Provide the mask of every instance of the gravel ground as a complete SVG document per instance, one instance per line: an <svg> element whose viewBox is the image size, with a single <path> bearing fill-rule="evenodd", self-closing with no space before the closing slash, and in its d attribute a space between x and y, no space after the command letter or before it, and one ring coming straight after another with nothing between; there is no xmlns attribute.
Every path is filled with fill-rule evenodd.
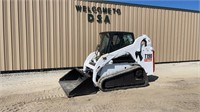
<svg viewBox="0 0 200 112"><path fill-rule="evenodd" d="M157 77L159 79L155 80L150 79L151 81L149 86L140 88L134 88L123 90L119 90L108 92L102 92L100 91L96 94L89 95L76 97L72 98L67 98L59 85L58 81L68 70L53 71L45 72L16 73L8 74L0 74L0 112L17 111L21 112L34 111L49 111L54 112L56 111L65 112L127 112L140 111L147 112L151 111L156 112L166 111L175 112L200 112L200 62L187 62L189 63L157 64L156 66L156 70L154 78Z"/></svg>

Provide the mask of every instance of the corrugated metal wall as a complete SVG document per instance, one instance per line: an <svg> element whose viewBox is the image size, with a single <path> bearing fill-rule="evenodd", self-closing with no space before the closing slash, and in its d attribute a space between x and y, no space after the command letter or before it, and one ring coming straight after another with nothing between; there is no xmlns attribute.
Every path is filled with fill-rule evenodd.
<svg viewBox="0 0 200 112"><path fill-rule="evenodd" d="M143 34L150 36L153 42L153 46L156 52L156 62L180 61L195 60L200 60L200 53L199 55L200 47L199 45L200 41L200 36L199 32L200 26L200 13L179 11L131 6L109 4L77 1L69 0L0 0L0 71L33 69L54 68L67 67L82 66L87 55L94 50L99 40L98 33L102 31L127 31L134 32L136 37ZM117 8L121 9L121 15L117 15L115 14L109 15L111 24L109 24L94 22L90 24L87 20L87 13L81 12L77 12L75 6L77 4L89 6Z"/></svg>

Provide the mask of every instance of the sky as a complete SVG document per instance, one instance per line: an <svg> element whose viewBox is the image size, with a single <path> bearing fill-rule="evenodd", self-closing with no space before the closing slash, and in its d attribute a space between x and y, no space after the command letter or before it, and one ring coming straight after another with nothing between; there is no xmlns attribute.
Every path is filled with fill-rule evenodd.
<svg viewBox="0 0 200 112"><path fill-rule="evenodd" d="M186 9L191 10L200 11L200 0L105 0L108 1L120 2L124 3L137 4L147 5L156 6L164 7L173 8Z"/></svg>

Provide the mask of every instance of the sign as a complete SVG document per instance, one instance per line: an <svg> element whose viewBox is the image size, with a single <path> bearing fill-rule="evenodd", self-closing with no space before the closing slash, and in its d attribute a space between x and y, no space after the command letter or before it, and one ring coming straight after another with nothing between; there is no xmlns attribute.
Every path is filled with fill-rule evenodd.
<svg viewBox="0 0 200 112"><path fill-rule="evenodd" d="M77 5L75 6L78 13L79 12L84 12L88 14L87 16L88 20L88 22L92 22L91 23L95 21L98 21L96 22L100 23L104 22L106 24L110 24L110 19L109 15L118 14L116 15L121 15L121 10L116 8L99 7L93 6L91 7L87 6L89 7L85 6ZM106 16L101 16L104 14Z"/></svg>

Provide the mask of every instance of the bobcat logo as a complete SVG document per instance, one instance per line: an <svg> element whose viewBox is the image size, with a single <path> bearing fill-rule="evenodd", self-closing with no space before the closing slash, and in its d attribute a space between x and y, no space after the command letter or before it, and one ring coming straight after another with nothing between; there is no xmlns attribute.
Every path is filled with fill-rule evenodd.
<svg viewBox="0 0 200 112"><path fill-rule="evenodd" d="M151 62L152 60L152 54L145 54L145 57L144 62Z"/></svg>

